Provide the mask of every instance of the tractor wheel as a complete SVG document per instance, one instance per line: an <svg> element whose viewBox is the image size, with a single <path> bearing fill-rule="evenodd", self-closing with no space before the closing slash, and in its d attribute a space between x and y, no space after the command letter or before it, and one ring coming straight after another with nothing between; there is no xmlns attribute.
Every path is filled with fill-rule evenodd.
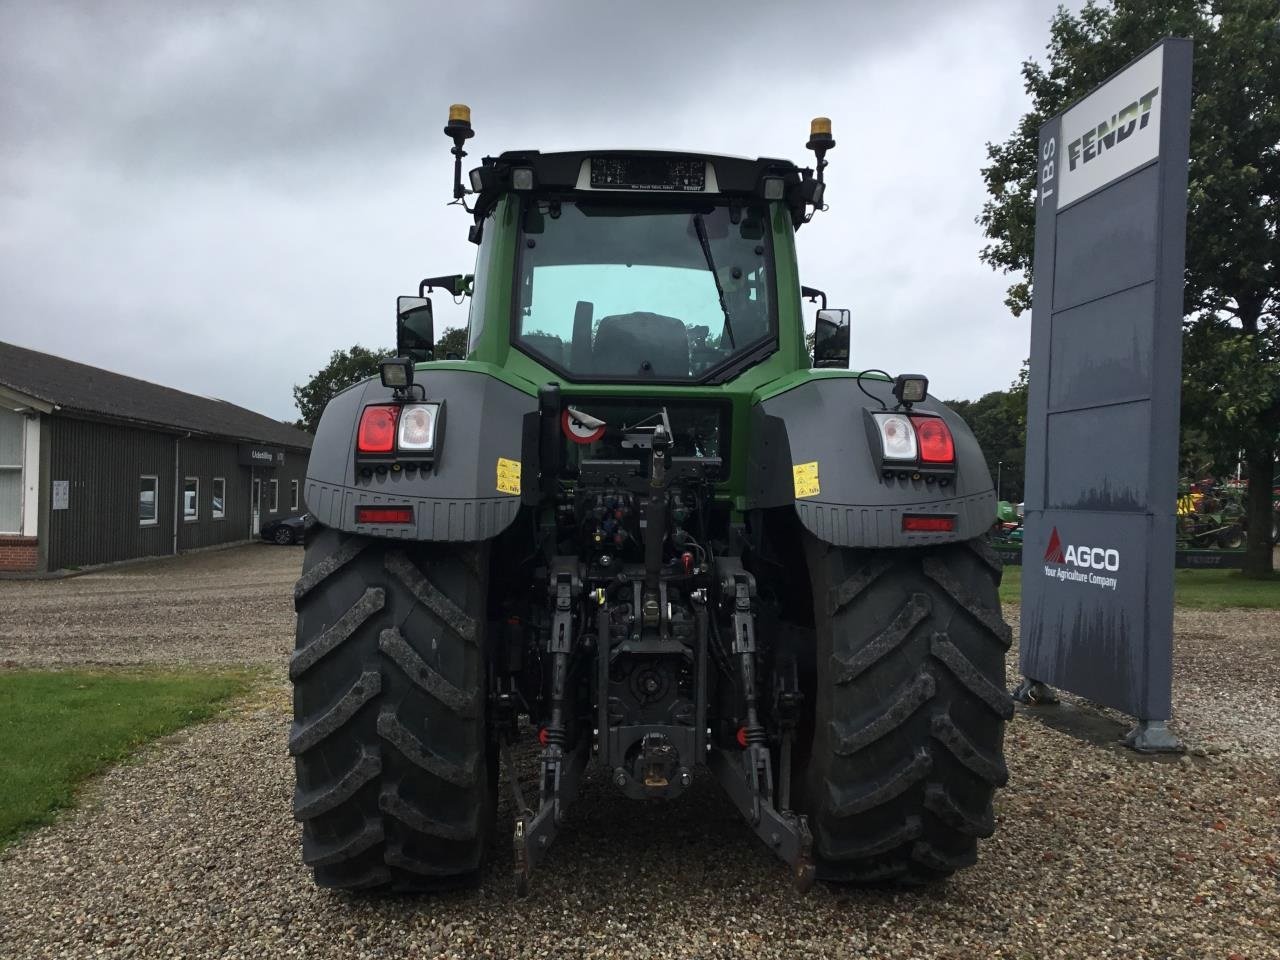
<svg viewBox="0 0 1280 960"><path fill-rule="evenodd" d="M303 823L302 852L319 886L352 889L438 889L477 881L496 807L497 753L485 734L487 549L473 545L400 544L316 528L306 548L302 576L296 585L297 639L289 670L294 686L294 720L288 744L296 765L295 818Z"/></svg>
<svg viewBox="0 0 1280 960"><path fill-rule="evenodd" d="M1229 550L1238 550L1244 548L1246 540L1243 528L1238 525L1233 525L1222 531L1217 536L1217 545L1220 549Z"/></svg>
<svg viewBox="0 0 1280 960"><path fill-rule="evenodd" d="M874 551L835 548L806 537L815 608L816 660L813 676L813 713L799 757L795 786L814 835L819 878L844 882L917 884L940 879L975 861L977 841L994 833L992 796L1008 779L1002 752L1005 721L1013 715L1013 703L1005 687L1005 658L1012 632L1001 616L997 589L1002 575L999 561L982 540L929 548Z"/></svg>

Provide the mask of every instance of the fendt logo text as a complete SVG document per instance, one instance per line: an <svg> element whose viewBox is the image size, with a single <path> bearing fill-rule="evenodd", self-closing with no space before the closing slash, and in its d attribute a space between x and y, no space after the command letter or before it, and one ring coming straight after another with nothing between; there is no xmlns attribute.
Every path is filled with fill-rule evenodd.
<svg viewBox="0 0 1280 960"><path fill-rule="evenodd" d="M1081 137L1074 140L1068 145L1069 170L1075 170L1079 162L1088 163L1106 150L1111 149L1131 136L1135 129L1144 129L1148 126L1153 104L1160 90L1157 86L1110 117L1109 122L1104 119L1094 127L1086 130Z"/></svg>
<svg viewBox="0 0 1280 960"><path fill-rule="evenodd" d="M1063 581L1079 582L1114 590L1118 583L1118 578L1087 571L1117 572L1120 566L1120 555L1117 549L1070 544L1064 547L1056 526L1052 530L1044 556L1046 576Z"/></svg>

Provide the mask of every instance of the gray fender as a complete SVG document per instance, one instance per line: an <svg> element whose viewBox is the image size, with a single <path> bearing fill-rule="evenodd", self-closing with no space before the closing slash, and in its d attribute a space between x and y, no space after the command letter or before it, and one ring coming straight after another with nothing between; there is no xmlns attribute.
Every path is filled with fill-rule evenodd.
<svg viewBox="0 0 1280 960"><path fill-rule="evenodd" d="M335 396L325 409L317 429L307 472L305 492L306 507L321 525L379 537L439 541L477 541L495 537L513 522L521 506L521 496L497 489L497 459L521 462L524 415L537 412L536 399L486 374L459 369L433 370L428 366L417 370L416 381L424 386L428 400L444 400L443 432L438 442L434 469L428 472L374 474L372 478L357 478L355 463L356 434L362 409L368 404L391 401L393 393L376 379L363 381ZM415 521L412 525L356 524L356 505L413 505ZM535 482L523 466L521 485L529 489Z"/></svg>
<svg viewBox="0 0 1280 960"><path fill-rule="evenodd" d="M914 546L971 539L988 531L996 517L996 496L982 452L971 431L955 413L931 397L915 405L915 412L940 414L950 428L955 443L957 464L955 481L947 488L921 480L884 478L878 452L868 432L864 410L881 410L881 404L863 393L854 377L816 378L753 406L747 497L748 509L793 505L803 525L818 538L836 546L877 548ZM956 530L945 533L903 532L903 514L955 514ZM817 463L819 493L797 497L793 465ZM863 378L860 385L891 409L896 405L888 382Z"/></svg>

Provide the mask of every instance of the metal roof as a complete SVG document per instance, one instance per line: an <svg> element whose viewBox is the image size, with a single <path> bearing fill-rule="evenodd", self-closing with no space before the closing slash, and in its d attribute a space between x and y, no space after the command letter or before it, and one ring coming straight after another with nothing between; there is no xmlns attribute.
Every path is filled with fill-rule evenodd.
<svg viewBox="0 0 1280 960"><path fill-rule="evenodd" d="M289 424L221 400L196 395L0 341L0 388L36 401L55 412L128 422L155 429L185 432L306 449L310 449L313 436Z"/></svg>

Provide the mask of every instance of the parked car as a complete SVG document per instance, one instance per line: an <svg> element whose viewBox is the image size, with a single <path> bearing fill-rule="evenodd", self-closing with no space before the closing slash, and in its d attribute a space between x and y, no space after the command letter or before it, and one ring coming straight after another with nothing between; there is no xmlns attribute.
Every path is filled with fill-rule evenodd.
<svg viewBox="0 0 1280 960"><path fill-rule="evenodd" d="M305 530L312 520L309 514L302 515L274 520L262 525L260 532L262 539L282 545L287 545L303 542Z"/></svg>

